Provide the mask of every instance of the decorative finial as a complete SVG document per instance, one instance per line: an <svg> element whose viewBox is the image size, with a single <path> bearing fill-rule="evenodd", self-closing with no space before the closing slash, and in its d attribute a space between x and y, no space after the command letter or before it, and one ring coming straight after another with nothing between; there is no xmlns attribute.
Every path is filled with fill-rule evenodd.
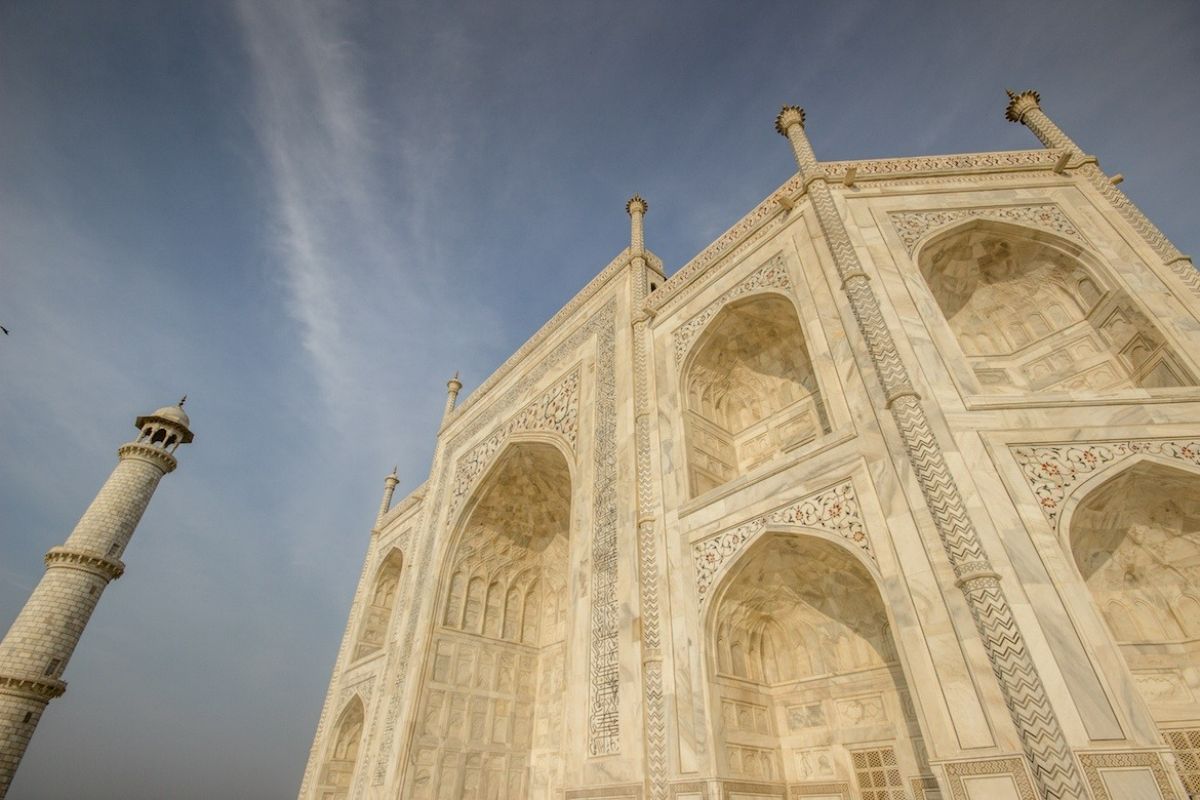
<svg viewBox="0 0 1200 800"><path fill-rule="evenodd" d="M802 128L805 123L805 112L801 107L795 106L783 105L777 117L775 123L776 131L786 137L791 126L798 123Z"/></svg>
<svg viewBox="0 0 1200 800"><path fill-rule="evenodd" d="M1030 89L1018 92L1006 89L1009 100L1005 114L1006 119L1012 122L1021 122L1025 114L1032 109L1039 107L1040 101L1040 96L1038 92Z"/></svg>
<svg viewBox="0 0 1200 800"><path fill-rule="evenodd" d="M639 194L635 193L628 201L625 208L627 214L632 215L634 211L638 211L644 214L648 209L648 204Z"/></svg>
<svg viewBox="0 0 1200 800"><path fill-rule="evenodd" d="M392 476L397 475L398 471L398 464L394 466L391 474L394 475Z"/></svg>
<svg viewBox="0 0 1200 800"><path fill-rule="evenodd" d="M184 394L178 402L178 407L183 408L187 400L187 394Z"/></svg>

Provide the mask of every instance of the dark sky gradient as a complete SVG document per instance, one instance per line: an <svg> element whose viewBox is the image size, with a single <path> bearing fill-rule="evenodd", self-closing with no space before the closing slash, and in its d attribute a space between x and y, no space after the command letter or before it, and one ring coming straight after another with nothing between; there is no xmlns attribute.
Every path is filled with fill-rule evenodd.
<svg viewBox="0 0 1200 800"><path fill-rule="evenodd" d="M772 122L781 102L804 104L818 156L833 159L1036 148L1031 133L1003 120L1004 87L1040 89L1047 112L1109 171L1126 175L1125 190L1184 252L1200 252L1194 189L1200 185L1200 4L1185 2L417 3L6 0L0 7L0 322L13 332L0 340L0 618L5 630L41 573L41 554L64 539L112 467L134 417L187 393L197 441L180 451L180 470L165 479L127 554L128 574L108 590L67 672L69 692L49 707L9 798L289 798L297 788L386 472L399 462L403 492L424 481L447 377L461 369L469 392L628 243L624 201L636 190L650 200L646 241L673 272L792 174L794 163Z"/></svg>

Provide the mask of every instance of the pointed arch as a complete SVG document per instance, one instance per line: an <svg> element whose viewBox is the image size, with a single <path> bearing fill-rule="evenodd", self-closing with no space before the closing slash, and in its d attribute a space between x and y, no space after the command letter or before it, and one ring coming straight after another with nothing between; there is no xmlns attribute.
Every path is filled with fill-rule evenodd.
<svg viewBox="0 0 1200 800"><path fill-rule="evenodd" d="M1188 676L1200 671L1200 627L1195 618L1200 609L1194 591L1200 583L1200 472L1191 467L1148 456L1129 458L1080 485L1062 519L1064 544L1077 568L1078 573L1131 672L1153 719L1166 729L1200 728L1200 701L1188 687Z"/></svg>
<svg viewBox="0 0 1200 800"><path fill-rule="evenodd" d="M1196 381L1153 322L1129 294L1106 279L1101 263L1076 244L1047 232L1009 223L974 218L941 230L920 245L915 258L922 276L966 358L986 391L1009 393L1163 387L1193 385Z"/></svg>
<svg viewBox="0 0 1200 800"><path fill-rule="evenodd" d="M549 620L556 604L544 602L568 586L572 490L569 451L541 436L511 438L479 480L463 510L445 561L432 653L421 684L415 736L403 794L416 800L459 795L469 781L498 786L479 770L497 770L505 779L510 797L526 797L532 785L562 786L562 710L565 687L566 627Z"/></svg>
<svg viewBox="0 0 1200 800"><path fill-rule="evenodd" d="M329 741L325 760L321 770L318 796L323 800L344 800L348 798L362 736L365 716L363 702L358 695L354 694L341 711L332 736Z"/></svg>
<svg viewBox="0 0 1200 800"><path fill-rule="evenodd" d="M830 769L853 775L852 751L866 745L892 753L904 772L914 776L928 771L920 729L903 709L910 694L899 653L891 634L891 616L874 570L844 542L804 531L771 528L752 539L716 582L704 619L709 691L721 772L732 779L807 781L832 776L805 772L813 766L790 755L813 737L812 719L819 719L824 759Z"/></svg>
<svg viewBox="0 0 1200 800"><path fill-rule="evenodd" d="M725 305L707 325L682 363L681 379L690 496L697 496L750 471L780 454L829 432L830 428L813 364L795 304L789 297L775 292L759 292Z"/></svg>
<svg viewBox="0 0 1200 800"><path fill-rule="evenodd" d="M353 656L357 659L363 658L381 650L384 644L399 594L399 590L405 562L403 552L397 548L392 548L382 561L364 599L364 609Z"/></svg>

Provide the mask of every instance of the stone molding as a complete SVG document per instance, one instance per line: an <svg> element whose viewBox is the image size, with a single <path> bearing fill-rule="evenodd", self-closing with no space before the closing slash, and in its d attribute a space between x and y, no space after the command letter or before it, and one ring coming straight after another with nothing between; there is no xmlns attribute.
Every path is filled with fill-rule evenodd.
<svg viewBox="0 0 1200 800"><path fill-rule="evenodd" d="M118 456L123 460L130 457L149 462L162 469L164 473L170 473L176 468L177 462L173 455L161 448L141 443L128 443L118 448Z"/></svg>
<svg viewBox="0 0 1200 800"><path fill-rule="evenodd" d="M93 554L74 550L59 546L52 548L45 554L44 561L47 568L62 567L80 569L111 581L120 578L126 566L120 560L110 559Z"/></svg>
<svg viewBox="0 0 1200 800"><path fill-rule="evenodd" d="M1069 494L1077 485L1107 466L1140 454L1155 456L1179 461L1192 466L1200 467L1200 439L1183 438L1179 439L1132 439L1054 444L1034 444L1008 445L1050 526L1056 529Z"/></svg>
<svg viewBox="0 0 1200 800"><path fill-rule="evenodd" d="M749 541L766 529L777 525L800 526L830 533L842 539L853 549L867 557L873 564L877 563L868 537L852 482L847 480L834 486L811 494L782 508L762 515L734 529L720 533L693 544L692 551L696 577L696 591L699 603L703 607L717 575L725 565L739 555Z"/></svg>
<svg viewBox="0 0 1200 800"><path fill-rule="evenodd" d="M727 305L735 299L758 292L773 289L791 291L792 284L784 263L784 256L780 253L772 257L761 267L749 276L721 295L702 310L680 325L672 332L675 364L680 365L709 322Z"/></svg>
<svg viewBox="0 0 1200 800"><path fill-rule="evenodd" d="M1068 238L1085 247L1089 246L1079 231L1056 203L1047 203L1032 205L948 208L916 211L898 211L888 213L892 223L911 257L919 242L932 232L967 219L980 219L1006 222L1041 229Z"/></svg>
<svg viewBox="0 0 1200 800"><path fill-rule="evenodd" d="M1028 775L1022 759L1018 757L972 761L957 761L944 763L943 767L948 777L952 800L970 800L963 779L975 776L1011 775L1016 783L1020 800L1041 800Z"/></svg>
<svg viewBox="0 0 1200 800"><path fill-rule="evenodd" d="M31 699L46 701L60 697L66 691L66 683L60 680L9 675L0 675L0 693L7 693Z"/></svg>
<svg viewBox="0 0 1200 800"><path fill-rule="evenodd" d="M1144 768L1150 770L1162 797L1173 800L1177 797L1167 771L1158 753L1153 751L1120 751L1118 752L1094 752L1078 754L1088 786L1092 793L1094 800L1122 800L1112 796L1101 775L1101 769L1111 769Z"/></svg>

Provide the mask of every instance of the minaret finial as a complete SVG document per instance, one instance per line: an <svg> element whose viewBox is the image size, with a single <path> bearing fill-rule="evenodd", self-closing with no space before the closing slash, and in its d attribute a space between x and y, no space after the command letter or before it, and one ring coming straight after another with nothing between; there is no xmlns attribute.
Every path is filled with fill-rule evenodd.
<svg viewBox="0 0 1200 800"><path fill-rule="evenodd" d="M178 407L183 408L188 398L188 394L184 394L178 402Z"/></svg>
<svg viewBox="0 0 1200 800"><path fill-rule="evenodd" d="M1018 92L1006 88L1006 93L1009 99L1005 113L1006 119L1012 122L1022 122L1026 113L1033 109L1039 108L1040 96L1038 92L1030 89Z"/></svg>

